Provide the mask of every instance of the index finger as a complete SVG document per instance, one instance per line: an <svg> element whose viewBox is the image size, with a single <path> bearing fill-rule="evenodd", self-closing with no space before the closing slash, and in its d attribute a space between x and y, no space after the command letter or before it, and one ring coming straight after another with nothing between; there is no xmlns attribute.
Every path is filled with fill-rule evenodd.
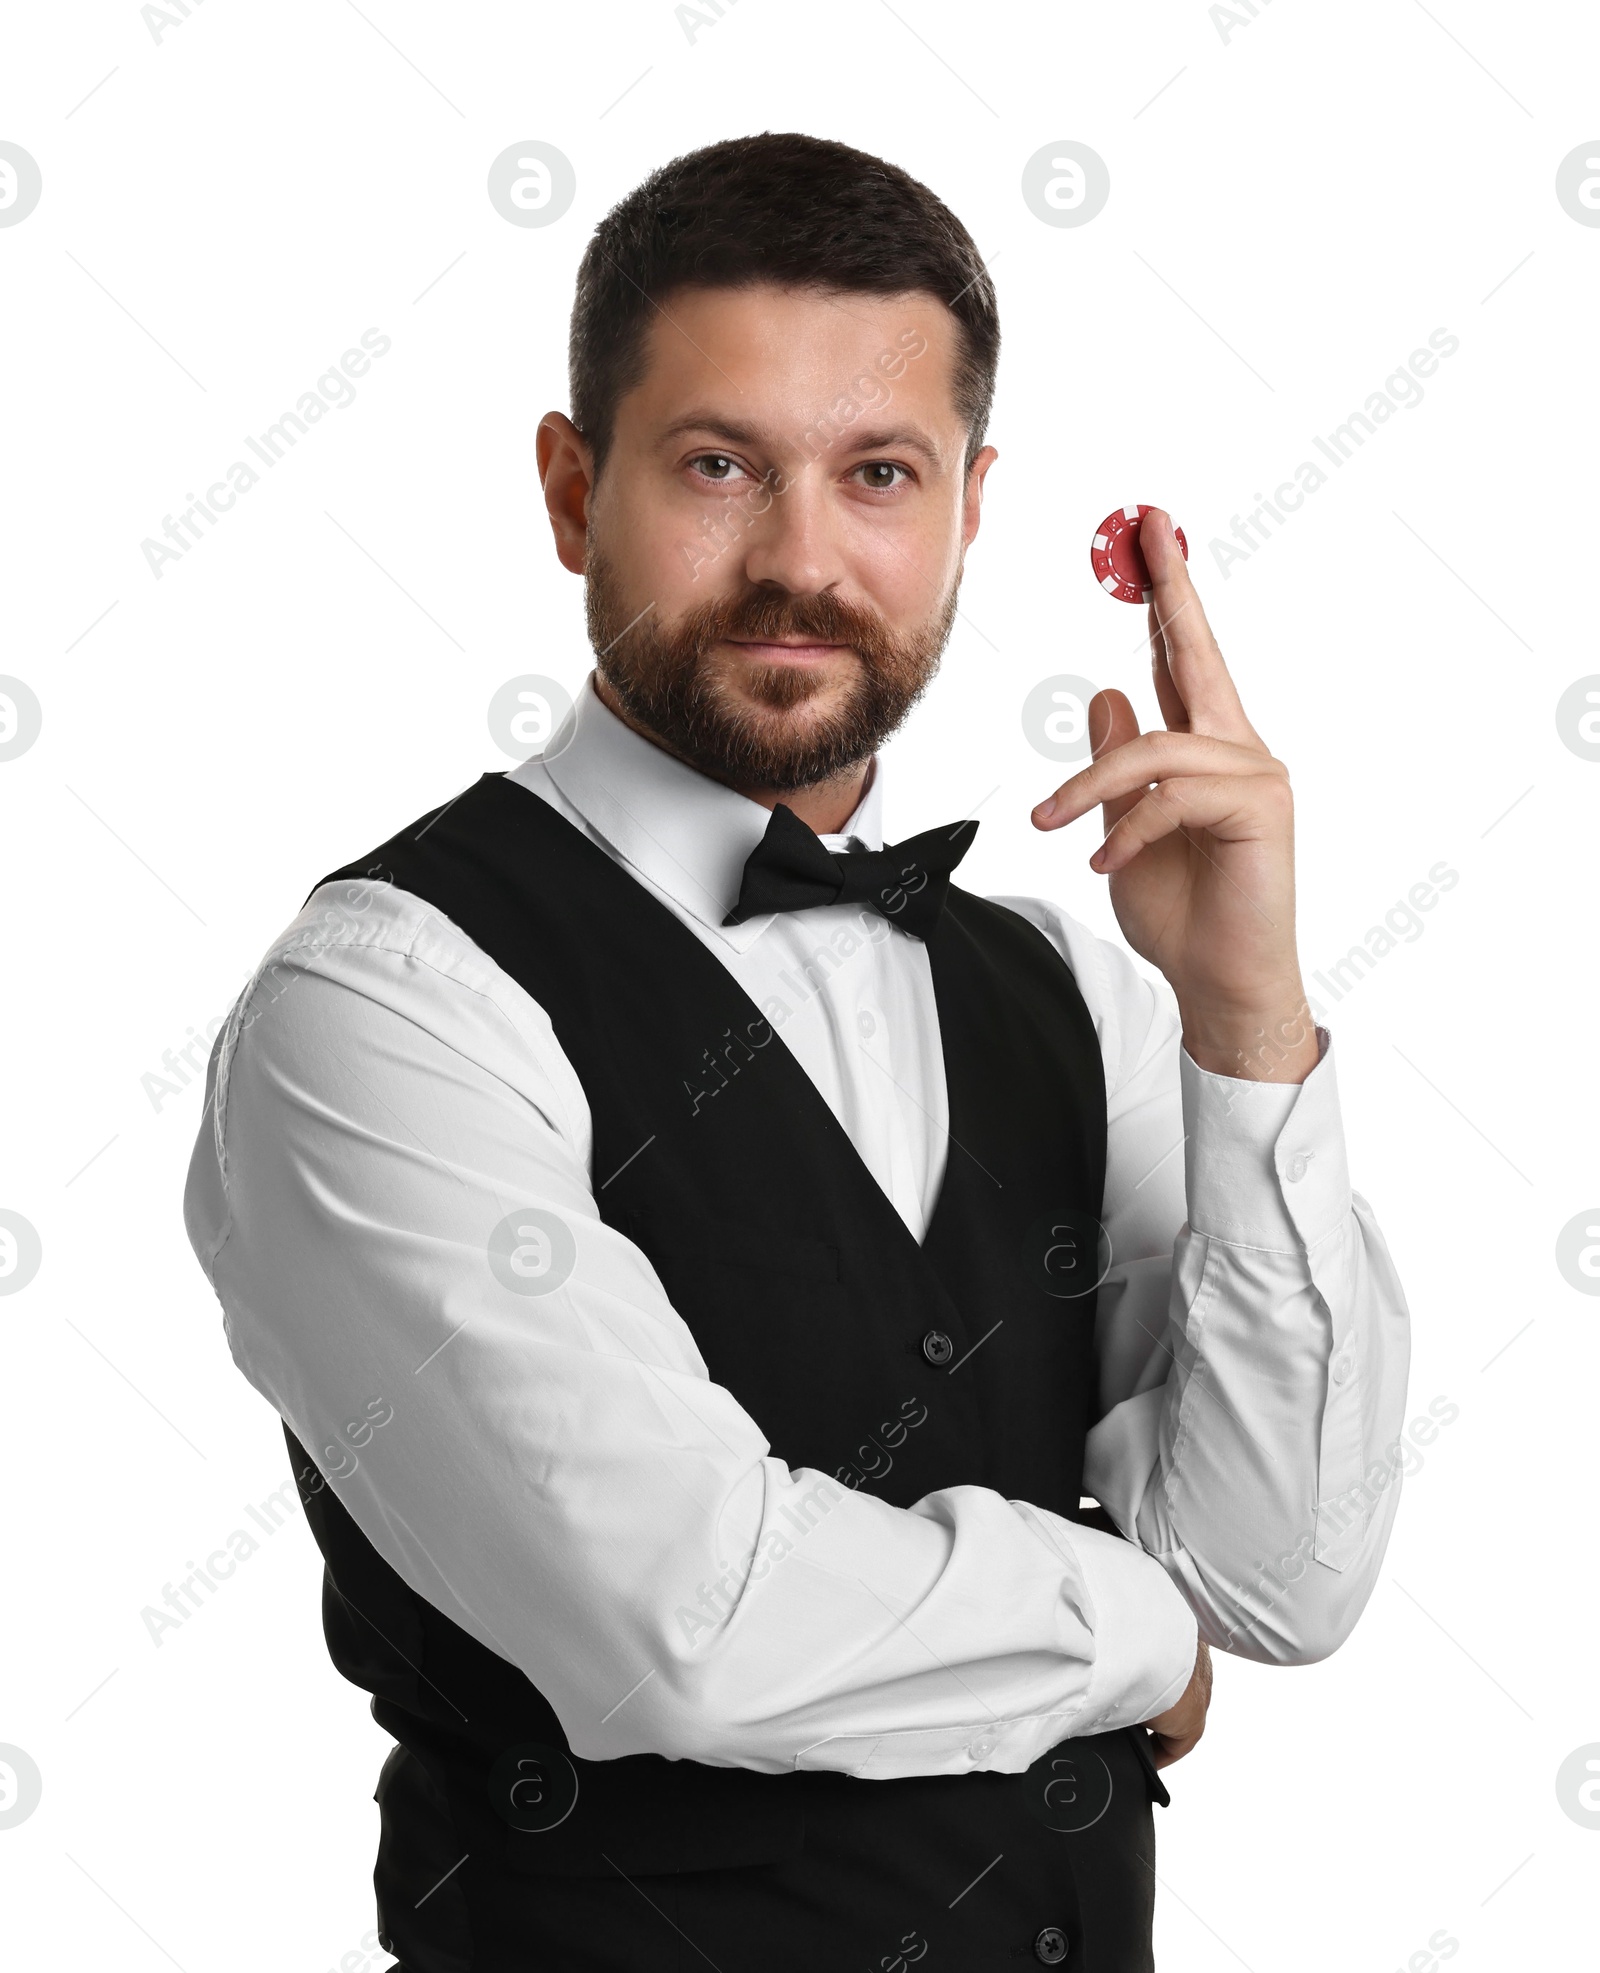
<svg viewBox="0 0 1600 1973"><path fill-rule="evenodd" d="M1139 545L1152 581L1154 607L1164 645L1169 676L1187 711L1192 731L1239 739L1255 737L1207 619L1166 511L1151 507L1140 523Z"/></svg>

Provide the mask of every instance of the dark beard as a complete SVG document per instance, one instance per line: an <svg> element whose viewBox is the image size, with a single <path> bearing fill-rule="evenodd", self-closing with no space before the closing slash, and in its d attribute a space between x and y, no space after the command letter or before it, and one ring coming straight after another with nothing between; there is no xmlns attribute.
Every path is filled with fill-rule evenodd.
<svg viewBox="0 0 1600 1973"><path fill-rule="evenodd" d="M634 623L622 602L614 570L591 540L586 561L586 619L599 671L630 718L697 769L732 786L789 794L841 776L874 753L901 724L935 676L956 610L956 583L934 621L905 637L892 636L876 613L823 594L797 596L775 589L747 588L732 597L710 598L664 628L648 610ZM714 649L728 637L778 640L804 637L852 646L857 660L846 696L830 713L793 724L761 717L760 707L781 715L824 689L821 677L798 665L753 666ZM729 673L737 662L743 690L759 702L752 708L731 686Z"/></svg>

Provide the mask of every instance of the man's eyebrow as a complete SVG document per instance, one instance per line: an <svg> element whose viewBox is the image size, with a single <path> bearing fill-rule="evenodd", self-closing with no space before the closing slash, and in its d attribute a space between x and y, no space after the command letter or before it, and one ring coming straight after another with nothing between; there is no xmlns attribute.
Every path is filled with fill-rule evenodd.
<svg viewBox="0 0 1600 1973"><path fill-rule="evenodd" d="M735 444L759 446L768 442L767 435L751 427L714 413L693 411L677 419L662 431L659 442L664 445L677 438L692 432L708 434Z"/></svg>
<svg viewBox="0 0 1600 1973"><path fill-rule="evenodd" d="M824 427L847 441L850 452L874 452L898 448L916 451L935 466L943 464L943 452L932 438L915 426L871 427L860 430L822 414L812 421L795 442L801 443ZM717 413L693 411L675 420L660 433L661 445L690 433L702 433L734 444L759 447L771 445L771 434Z"/></svg>
<svg viewBox="0 0 1600 1973"><path fill-rule="evenodd" d="M852 449L866 451L905 449L917 451L935 465L942 463L944 453L933 439L914 426L877 427L854 433Z"/></svg>

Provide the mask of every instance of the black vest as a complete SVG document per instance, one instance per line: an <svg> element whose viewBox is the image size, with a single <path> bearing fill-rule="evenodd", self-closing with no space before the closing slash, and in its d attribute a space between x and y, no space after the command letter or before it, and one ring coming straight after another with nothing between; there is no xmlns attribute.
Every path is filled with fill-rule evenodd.
<svg viewBox="0 0 1600 1973"><path fill-rule="evenodd" d="M1099 1041L1070 969L1036 928L1012 912L953 886L929 947L949 1096L949 1141L942 1187L920 1246L765 1013L659 900L538 796L494 773L330 877L355 911L373 886L389 882L422 898L467 934L544 1009L579 1078L593 1117L592 1183L599 1214L645 1251L718 1382L755 1418L777 1456L905 1508L938 1488L971 1483L1077 1518L1092 1395L1097 1237L1107 1151L1105 1093ZM917 1841L921 1823L973 1820L974 1873L1003 1845L1007 1817L1037 1825L1064 1762L1044 1757L1029 1772L863 1781L829 1772L766 1773L646 1755L591 1762L572 1755L557 1715L530 1681L406 1586L370 1545L286 1426L307 1517L326 1560L323 1628L337 1669L373 1695L373 1717L398 1743L380 1779L379 1919L409 1968L470 1968L474 1889L490 1873L521 1886L533 1939L540 1895L559 1896L561 1877L709 1870L794 1856L842 1805L870 1789L887 1840ZM1166 1800L1138 1730L1061 1745L1116 1750L1136 1785L1119 1787L1098 1821L1100 1841L1147 1844L1150 1799ZM850 1917L863 1965L905 1930L899 1910ZM815 990L826 961L784 997ZM434 1888L464 1853L477 1861Z"/></svg>

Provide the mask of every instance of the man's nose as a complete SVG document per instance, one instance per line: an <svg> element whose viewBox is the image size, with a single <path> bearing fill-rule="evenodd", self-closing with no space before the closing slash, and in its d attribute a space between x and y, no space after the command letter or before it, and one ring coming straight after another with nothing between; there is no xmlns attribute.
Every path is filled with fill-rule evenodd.
<svg viewBox="0 0 1600 1973"><path fill-rule="evenodd" d="M846 574L842 542L833 511L826 476L803 473L780 482L764 512L755 518L744 541L744 574L752 584L778 586L792 594L819 594L840 582Z"/></svg>

